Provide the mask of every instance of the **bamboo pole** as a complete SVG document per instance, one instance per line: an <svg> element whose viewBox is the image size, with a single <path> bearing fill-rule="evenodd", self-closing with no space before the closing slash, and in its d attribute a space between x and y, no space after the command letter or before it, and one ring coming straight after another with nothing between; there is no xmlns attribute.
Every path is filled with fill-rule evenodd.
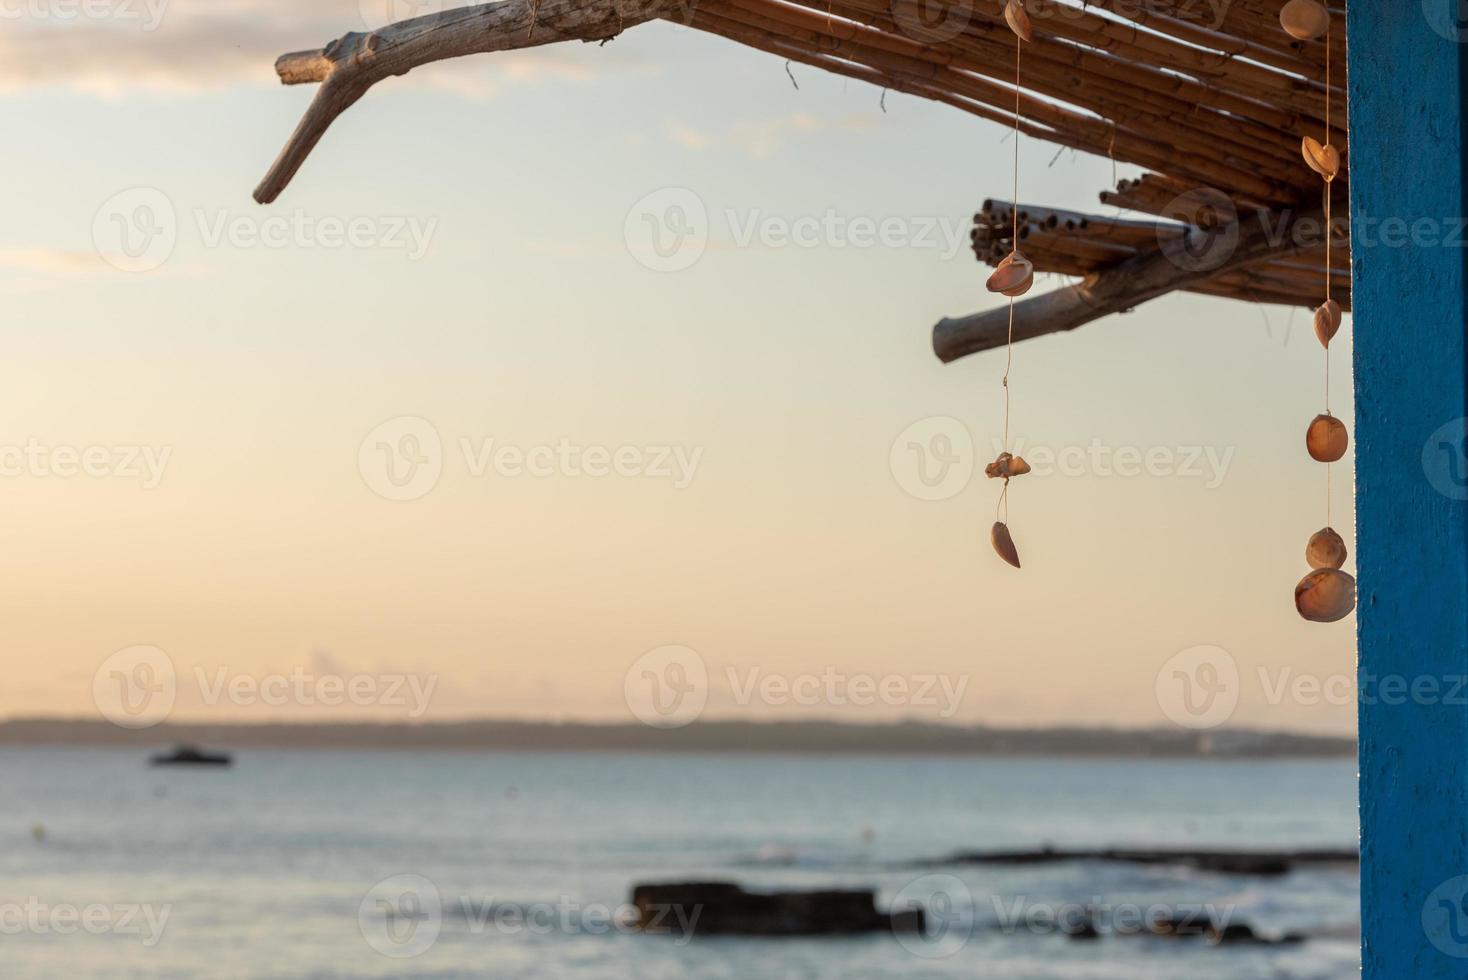
<svg viewBox="0 0 1468 980"><path fill-rule="evenodd" d="M1325 68L1325 45L1323 41L1307 42L1297 41L1284 32L1279 21L1279 3L1262 4L1248 0L1232 0L1223 7L1223 27L1231 34L1263 47L1290 54L1309 65L1309 71L1317 76ZM1345 10L1340 7L1331 8L1331 40L1338 51L1344 51L1347 41L1345 27Z"/></svg>
<svg viewBox="0 0 1468 980"><path fill-rule="evenodd" d="M962 95L918 79L876 69L866 65L843 60L771 34L753 29L739 22L699 8L688 15L687 26L790 60L887 89L946 104L972 115L1010 127L1014 126L1013 116ZM1071 137L1026 120L1021 120L1019 127L1022 135L1067 146Z"/></svg>
<svg viewBox="0 0 1468 980"><path fill-rule="evenodd" d="M1049 37L1027 49L1026 87L1109 116L1146 114L1164 129L1190 128L1216 142L1220 139L1239 156L1284 165L1292 176L1297 173L1297 155L1279 136L1280 129L1292 134L1319 133L1323 125L1305 113L1286 111L1270 103L1166 72L1144 62L1133 62L1067 41ZM1011 60L1012 34L1006 26L971 19L962 35L945 39L923 39L925 49L965 56L965 66L1002 81L1009 81L1006 67ZM769 0L769 5L798 5L815 11L824 25L840 24L831 13L874 27L886 34L905 37L902 26L893 20L889 4L874 0ZM1321 99L1314 97L1302 101L1302 106L1318 112ZM1344 146L1345 134L1339 131L1339 142Z"/></svg>
<svg viewBox="0 0 1468 980"><path fill-rule="evenodd" d="M1315 117L1323 103L1324 85L1311 79L1288 77L1277 71L1230 57L1223 53L1205 50L1184 44L1173 38L1139 30L1087 11L1077 10L1074 15L1037 18L1035 22L1037 36L1054 35L1105 49L1124 59L1161 65L1201 77L1227 79L1236 90L1262 96L1302 114ZM1282 37L1286 37L1276 21L1275 27Z"/></svg>
<svg viewBox="0 0 1468 980"><path fill-rule="evenodd" d="M1158 12L1149 5L1129 3L1103 3L1097 5L1117 16L1133 22L1143 27L1200 47L1216 50L1232 58L1243 58L1298 75L1313 70L1313 64L1293 51L1280 51L1277 47L1261 45L1223 31L1216 26L1204 26L1192 23L1181 8L1172 14Z"/></svg>
<svg viewBox="0 0 1468 980"><path fill-rule="evenodd" d="M890 73L917 78L930 85L951 89L971 99L1011 110L1016 99L1012 88L953 67L948 61L926 55L921 46L860 26L846 25L839 29L848 36L836 36L836 28L824 29L825 18L783 5L777 11L768 0L718 0L704 3L695 13L695 24L700 15L718 16L741 23L755 32L804 44ZM1299 188L1208 156L1204 139L1179 135L1175 144L1160 144L1118 126L1114 132L1106 122L1027 95L1021 95L1022 113L1056 130L1081 134L1091 146L1108 146L1107 138L1113 138L1118 152L1143 165L1156 166L1170 160L1172 171L1184 170L1202 180L1219 182L1280 203L1299 198ZM813 23L797 25L797 15L808 16Z"/></svg>
<svg viewBox="0 0 1468 980"><path fill-rule="evenodd" d="M1288 110L1257 94L1245 95L1208 80L1164 72L1149 60L1131 61L1086 45L1051 37L1029 49L1030 58L1066 67L1083 68L1110 82L1122 82L1134 99L1139 91L1148 97L1154 92L1168 92L1186 102L1189 110L1200 105L1229 112L1235 120L1253 120L1273 130L1295 131L1321 111L1319 97L1302 98L1296 112ZM923 39L934 46L964 49L1001 65L1009 63L1005 56L1013 36L1005 24L970 18L963 33L947 40ZM903 27L892 18L896 5L916 0L845 0L840 4L821 0L788 0L829 14L833 9L844 16L875 25L889 33L903 33ZM1272 94L1289 97L1290 87L1276 83L1279 89Z"/></svg>
<svg viewBox="0 0 1468 980"><path fill-rule="evenodd" d="M1129 246L1156 244L1160 239L1175 237L1186 231L1182 223L1133 220L1103 216L1026 204L1020 204L1021 213L1030 216L1045 229L1063 228L1078 233L1085 238ZM1002 227L1011 220L1012 212L1009 202L986 200L980 215L975 218Z"/></svg>
<svg viewBox="0 0 1468 980"><path fill-rule="evenodd" d="M1279 130L1227 115L1160 91L1151 91L1146 101L1136 99L1136 90L1107 75L1052 59L1050 52L1067 45L1036 45L1034 58L1026 60L1025 88L1091 111L1153 138L1166 134L1166 140L1185 153L1206 154L1267 175L1279 182L1315 186L1301 175L1298 150L1279 138ZM726 0L730 3L788 25L832 37L849 38L984 75L1010 86L1009 45L987 48L966 37L924 45L892 33L880 22L863 31L844 19L834 19L818 0L792 0L801 6L794 14L790 3L768 0ZM859 11L845 3L837 4L844 16L859 16Z"/></svg>
<svg viewBox="0 0 1468 980"><path fill-rule="evenodd" d="M1102 267L1114 265L1137 254L1137 250L1131 247L1084 239L1073 233L1038 229L1033 225L1029 225L1022 231L1020 248L1028 258L1038 255L1060 255L1078 259Z"/></svg>

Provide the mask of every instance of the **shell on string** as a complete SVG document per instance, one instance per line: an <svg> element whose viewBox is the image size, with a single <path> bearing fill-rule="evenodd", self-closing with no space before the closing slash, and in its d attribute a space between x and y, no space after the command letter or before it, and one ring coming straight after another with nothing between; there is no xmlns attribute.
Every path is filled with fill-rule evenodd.
<svg viewBox="0 0 1468 980"><path fill-rule="evenodd" d="M1308 166L1327 181L1333 181L1339 172L1340 164L1339 152L1331 145L1321 143L1308 135L1302 138L1301 148L1303 157Z"/></svg>
<svg viewBox="0 0 1468 980"><path fill-rule="evenodd" d="M1306 436L1306 445L1309 455L1318 462L1332 463L1340 460L1345 454L1349 441L1345 425L1339 420L1328 414L1319 414L1309 425Z"/></svg>
<svg viewBox="0 0 1468 980"><path fill-rule="evenodd" d="M1302 41L1316 40L1328 31L1330 24L1330 14L1327 8L1317 0L1289 0L1280 11L1280 22L1282 27L1292 38Z"/></svg>
<svg viewBox="0 0 1468 980"><path fill-rule="evenodd" d="M1326 623L1335 622L1345 617L1356 607L1356 581L1350 574L1331 568L1317 568L1302 578L1295 588L1295 604L1300 615L1308 621Z"/></svg>
<svg viewBox="0 0 1468 980"><path fill-rule="evenodd" d="M990 478L1001 478L1005 479L1026 474L1031 471L1031 467L1022 457L1013 455L1007 452L1002 452L994 461L986 466L985 473Z"/></svg>
<svg viewBox="0 0 1468 980"><path fill-rule="evenodd" d="M987 280L986 287L989 291L1012 297L1024 295L1033 286L1034 266L1023 253L1016 249L1002 260Z"/></svg>
<svg viewBox="0 0 1468 980"><path fill-rule="evenodd" d="M1347 557L1346 545L1340 535L1332 527L1325 527L1313 534L1308 541L1306 551L1306 560L1312 569L1338 569L1342 567Z"/></svg>
<svg viewBox="0 0 1468 980"><path fill-rule="evenodd" d="M1006 562L1016 568L1021 567L1016 548L1009 530L1004 522L996 521L991 530L991 543L996 553Z"/></svg>
<svg viewBox="0 0 1468 980"><path fill-rule="evenodd" d="M1338 331L1342 320L1342 314L1339 304L1333 299L1329 299L1316 310L1314 316L1314 331L1322 346L1328 349L1330 342Z"/></svg>
<svg viewBox="0 0 1468 980"><path fill-rule="evenodd" d="M1024 6L1023 0L1007 0L1004 11L1004 19L1013 32L1025 42L1033 42L1034 38L1032 24Z"/></svg>

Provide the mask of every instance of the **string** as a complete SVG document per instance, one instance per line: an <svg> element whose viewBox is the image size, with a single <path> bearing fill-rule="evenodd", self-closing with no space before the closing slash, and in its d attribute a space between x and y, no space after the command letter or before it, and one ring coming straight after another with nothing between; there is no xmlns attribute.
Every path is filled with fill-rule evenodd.
<svg viewBox="0 0 1468 980"><path fill-rule="evenodd" d="M1332 241L1333 237L1331 179L1327 176L1324 180L1324 209L1326 230L1324 282L1326 307L1329 307L1332 297ZM1325 145L1330 145L1331 135L1331 63L1332 41L1330 30L1326 28ZM1324 350L1325 400L1325 415L1331 416L1330 405L1330 352L1328 342ZM1331 527L1332 500L1332 463L1326 462L1326 526Z"/></svg>
<svg viewBox="0 0 1468 980"><path fill-rule="evenodd" d="M1018 191L1020 121L1020 60L1023 40L1016 34L1015 111L1015 118L1013 160L1013 192L1011 204L1012 218L1012 252L1017 252L1019 238ZM1009 299L1007 338L1006 367L1002 382L1004 393L1004 409L1003 450L1008 453L1009 445L1010 411L1010 392L1009 379L1012 366L1013 349L1014 299L1012 295ZM1006 477L1004 494L1007 494L1008 479Z"/></svg>
<svg viewBox="0 0 1468 980"><path fill-rule="evenodd" d="M1116 122L1112 119L1111 124L1111 134L1107 152L1111 163L1111 187L1115 188L1118 182L1117 177L1117 165L1114 152L1117 132Z"/></svg>
<svg viewBox="0 0 1468 980"><path fill-rule="evenodd" d="M1019 231L1018 199L1019 145L1021 130L1021 57L1023 40L1016 31L1014 143L1013 152L1013 190L1011 202L1012 220L1012 254L1018 253ZM1008 453L1011 408L1010 387L1009 383L1013 360L1014 322L1014 309L1015 297L1009 295L1005 370L1002 381L1004 397L1003 451ZM1009 477L1005 475L1000 495L996 504L996 520L1007 524L1009 517L1008 501Z"/></svg>

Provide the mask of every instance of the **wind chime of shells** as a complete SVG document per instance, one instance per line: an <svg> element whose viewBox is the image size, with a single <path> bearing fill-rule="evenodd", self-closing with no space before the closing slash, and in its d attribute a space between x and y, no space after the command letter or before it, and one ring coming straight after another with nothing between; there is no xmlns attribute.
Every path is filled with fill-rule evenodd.
<svg viewBox="0 0 1468 980"><path fill-rule="evenodd" d="M1307 165L1322 177L1326 234L1325 277L1325 300L1314 313L1314 331L1325 351L1325 412L1316 416L1307 428L1306 447L1312 459L1326 464L1327 504L1327 525L1310 537L1304 554L1312 570L1295 586L1295 605L1302 618L1314 622L1336 622L1349 614L1356 605L1356 580L1341 569L1348 555L1343 539L1330 525L1331 464L1343 458L1349 445L1346 426L1329 412L1330 376L1329 345L1341 325L1342 313L1339 305L1331 296L1331 190L1340 167L1340 152L1330 144L1330 90L1331 66L1330 11L1318 0L1290 0L1281 8L1280 19L1283 30L1298 41L1326 40L1326 78L1325 143L1306 135L1302 141L1302 154Z"/></svg>
<svg viewBox="0 0 1468 980"><path fill-rule="evenodd" d="M1014 193L1011 206L1014 223L1011 253L1001 261L987 281L987 290L1009 297L1009 319L1006 368L1003 378L1004 398L1004 426L1003 449L996 459L986 467L986 475L992 479L1001 479L1003 484L996 510L996 519L991 531L991 543L997 554L1014 568L1020 568L1020 560L1008 524L1008 492L1010 479L1031 472L1023 457L1009 453L1009 420L1010 412L1009 377L1013 351L1013 310L1015 298L1023 295L1033 286L1034 266L1018 249L1018 177L1019 169L1018 146L1020 135L1020 56L1023 44L1033 40L1032 25L1021 0L1006 0L1003 18L1016 36L1014 158Z"/></svg>

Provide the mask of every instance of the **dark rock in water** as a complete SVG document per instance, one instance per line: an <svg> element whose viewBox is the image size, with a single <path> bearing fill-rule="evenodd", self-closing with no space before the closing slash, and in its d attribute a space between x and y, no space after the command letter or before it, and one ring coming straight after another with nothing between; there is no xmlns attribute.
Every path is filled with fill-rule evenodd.
<svg viewBox="0 0 1468 980"><path fill-rule="evenodd" d="M1213 927L1213 923L1206 913L1200 910L1195 912L1180 912L1154 918L1149 922L1151 934L1157 936L1189 938L1203 936Z"/></svg>
<svg viewBox="0 0 1468 980"><path fill-rule="evenodd" d="M1251 926L1244 923L1231 923L1225 926L1210 924L1204 936L1210 945L1220 945L1224 943L1256 943L1260 939Z"/></svg>
<svg viewBox="0 0 1468 980"><path fill-rule="evenodd" d="M1239 944L1272 945L1304 943L1304 936L1293 932L1277 938L1272 938L1260 935L1247 923L1230 923L1225 925L1210 924L1205 934L1208 945Z"/></svg>
<svg viewBox="0 0 1468 980"><path fill-rule="evenodd" d="M1078 922L1068 923L1064 926L1064 933L1069 939L1084 940L1100 939L1101 935L1092 916L1088 915Z"/></svg>
<svg viewBox="0 0 1468 980"><path fill-rule="evenodd" d="M155 766L168 765L189 765L228 766L232 764L232 757L226 753L211 753L191 745L178 745L170 752L156 754L150 758L150 764Z"/></svg>
<svg viewBox="0 0 1468 980"><path fill-rule="evenodd" d="M919 907L895 910L887 914L888 923L892 931L896 933L912 934L925 933L927 928L925 910Z"/></svg>
<svg viewBox="0 0 1468 980"><path fill-rule="evenodd" d="M1202 937L1209 946L1230 945L1269 945L1292 944L1304 942L1305 936L1295 933L1274 937L1261 934L1250 924L1245 922L1233 922L1221 923L1215 921L1202 910L1194 912L1181 912L1155 919L1150 924L1150 935L1165 937L1194 938Z"/></svg>
<svg viewBox="0 0 1468 980"><path fill-rule="evenodd" d="M920 908L884 913L877 911L873 890L834 890L764 893L748 893L736 884L725 882L691 882L660 884L639 884L633 889L632 904L638 910L638 926L647 933L687 935L756 935L760 936L846 934L887 930L916 932L925 929L924 911Z"/></svg>
<svg viewBox="0 0 1468 980"><path fill-rule="evenodd" d="M1359 853L1353 850L1245 851L1213 851L1169 848L1137 849L1061 850L1047 847L1039 850L1022 851L963 852L935 861L922 862L926 866L962 864L1027 865L1089 860L1149 865L1170 865L1217 873L1269 876L1283 875L1302 865L1351 865L1359 862Z"/></svg>

